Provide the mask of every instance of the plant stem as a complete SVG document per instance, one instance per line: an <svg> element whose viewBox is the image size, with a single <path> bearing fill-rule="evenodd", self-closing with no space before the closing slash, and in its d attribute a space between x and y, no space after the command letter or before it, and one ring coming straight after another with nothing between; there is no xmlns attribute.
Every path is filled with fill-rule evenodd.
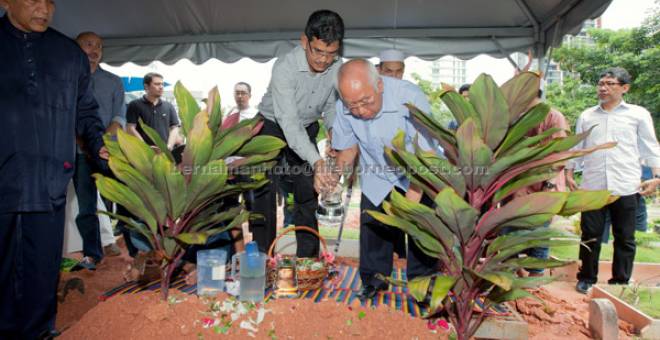
<svg viewBox="0 0 660 340"><path fill-rule="evenodd" d="M169 293L169 288L172 275L176 267L181 259L185 253L185 250L182 248L180 248L177 254L172 261L168 262L162 271L161 278L161 297L163 301L167 301Z"/></svg>

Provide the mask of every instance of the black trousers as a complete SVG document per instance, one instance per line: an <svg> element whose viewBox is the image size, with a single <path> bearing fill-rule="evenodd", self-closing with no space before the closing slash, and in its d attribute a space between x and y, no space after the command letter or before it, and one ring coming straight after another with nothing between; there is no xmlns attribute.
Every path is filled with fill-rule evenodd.
<svg viewBox="0 0 660 340"><path fill-rule="evenodd" d="M366 213L366 210L373 210L383 212L382 204L376 206L362 193L360 208L360 233L359 268L362 285L371 285L377 287L382 287L386 284L374 276L379 273L386 277L390 276L393 268L393 255L396 245L405 233L399 229L382 224ZM409 238L407 253L407 278L411 279L418 276L429 275L438 271L438 263L436 258L430 257L423 253L411 238ZM423 194L422 203L432 207L433 201Z"/></svg>
<svg viewBox="0 0 660 340"><path fill-rule="evenodd" d="M63 204L52 212L26 213L0 213L0 339L36 339L42 332L54 329L57 304L56 297L62 253L65 210Z"/></svg>
<svg viewBox="0 0 660 340"><path fill-rule="evenodd" d="M271 181L264 186L254 191L252 206L252 212L260 214L264 217L250 222L250 231L252 232L253 240L257 242L260 251L266 252L276 237L276 212L277 176L287 176L293 183L294 205L293 224L297 226L308 226L318 231L317 219L315 215L318 205L317 195L313 185L313 170L311 165L302 159L287 145L280 153L278 159L285 156L288 166L287 173L282 173L281 169L276 169L267 173L267 178ZM308 232L302 231L296 231L297 250L295 254L299 257L318 257L320 245L318 237ZM264 118L264 124L258 135L274 136L286 141L281 128L274 122ZM316 139L319 129L318 122L306 127L310 142L316 145Z"/></svg>
<svg viewBox="0 0 660 340"><path fill-rule="evenodd" d="M76 155L76 170L74 174L73 181L78 201L79 211L75 221L82 240L83 248L83 255L91 257L98 262L103 258L103 249L100 230L99 218L97 214L97 189L94 178L91 176L94 170L94 165L92 161L87 159L86 155L80 153ZM111 210L111 207L106 208Z"/></svg>
<svg viewBox="0 0 660 340"><path fill-rule="evenodd" d="M616 201L598 210L581 213L581 226L582 234L581 239L583 243L595 239L595 242L590 242L585 245L581 245L579 255L581 262L580 270L577 275L578 280L593 284L597 282L598 264L601 247L601 241L605 225L605 216L609 211L612 221L612 228L614 239L614 253L612 267L612 277L609 281L610 284L627 284L631 276L636 248L634 236L639 193L634 195L622 196Z"/></svg>

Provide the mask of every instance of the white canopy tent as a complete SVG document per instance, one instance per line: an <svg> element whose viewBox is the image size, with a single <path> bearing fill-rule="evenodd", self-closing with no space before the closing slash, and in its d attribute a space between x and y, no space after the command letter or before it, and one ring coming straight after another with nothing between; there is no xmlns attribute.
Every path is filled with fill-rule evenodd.
<svg viewBox="0 0 660 340"><path fill-rule="evenodd" d="M600 16L612 0L335 0L329 1L307 0L139 0L67 0L56 2L57 8L52 26L72 37L83 31L93 31L105 38L104 62L116 65L131 61L143 65L156 60L169 64L185 58L199 64L213 57L225 62L233 62L245 57L264 62L288 51L297 43L310 13L317 9L326 8L337 12L343 17L346 27L344 57L373 57L383 49L395 47L410 55L432 60L447 54L467 59L482 53L505 58L512 52L533 49L536 56L542 57L551 46L559 44L563 35L578 32L584 20Z"/></svg>

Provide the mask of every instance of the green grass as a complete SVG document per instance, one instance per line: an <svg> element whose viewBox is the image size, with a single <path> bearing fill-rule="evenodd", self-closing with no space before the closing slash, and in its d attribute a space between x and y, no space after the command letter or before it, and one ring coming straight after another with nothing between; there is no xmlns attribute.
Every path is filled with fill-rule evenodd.
<svg viewBox="0 0 660 340"><path fill-rule="evenodd" d="M656 263L660 263L660 249L656 248L637 247L636 251L635 262ZM566 247L558 247L552 248L550 252L552 256L564 259L578 259L579 251L577 246L568 246ZM605 261L612 261L613 255L613 248L611 243L601 247L600 260Z"/></svg>
<svg viewBox="0 0 660 340"><path fill-rule="evenodd" d="M320 227L320 232L321 236L327 239L336 239L338 235L339 228ZM359 229L354 229L344 228L342 234L342 239L344 240L348 239L355 240L359 240Z"/></svg>
<svg viewBox="0 0 660 340"><path fill-rule="evenodd" d="M635 286L627 287L629 286L615 286L609 285L603 287L613 295L618 297L629 304L637 308L654 319L660 318L660 289Z"/></svg>

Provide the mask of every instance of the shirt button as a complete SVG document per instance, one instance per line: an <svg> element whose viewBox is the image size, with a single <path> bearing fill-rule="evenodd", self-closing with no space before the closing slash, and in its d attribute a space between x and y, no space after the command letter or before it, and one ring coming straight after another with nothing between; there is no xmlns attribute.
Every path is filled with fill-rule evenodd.
<svg viewBox="0 0 660 340"><path fill-rule="evenodd" d="M32 63L33 62L33 58L28 58L27 61L28 63Z"/></svg>
<svg viewBox="0 0 660 340"><path fill-rule="evenodd" d="M26 49L27 48L31 48L32 47L32 43L29 43L29 42L25 44Z"/></svg>
<svg viewBox="0 0 660 340"><path fill-rule="evenodd" d="M36 75L35 72L30 72L29 77L33 79L33 77L34 79Z"/></svg>

